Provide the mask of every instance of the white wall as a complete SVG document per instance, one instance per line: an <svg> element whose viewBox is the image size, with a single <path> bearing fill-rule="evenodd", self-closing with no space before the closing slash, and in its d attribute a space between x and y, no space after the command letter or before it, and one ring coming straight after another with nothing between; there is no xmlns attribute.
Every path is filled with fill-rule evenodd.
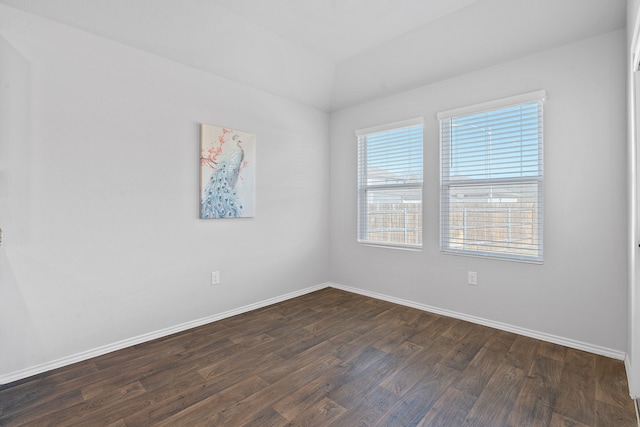
<svg viewBox="0 0 640 427"><path fill-rule="evenodd" d="M617 31L482 70L339 111L331 115L331 280L342 285L509 326L601 353L622 357L627 348L627 320L626 181L625 32ZM545 88L549 97L544 106L545 124L545 182L544 265L537 265L439 254L439 209L438 190L439 180L437 112L532 91ZM356 129L392 122L417 116L425 117L424 249L418 252L363 246L356 244ZM467 286L467 271L478 271L478 287Z"/></svg>
<svg viewBox="0 0 640 427"><path fill-rule="evenodd" d="M2 126L0 145L0 226L4 231L4 245L0 250L0 346L0 378L12 378L29 370L103 346L319 285L326 280L328 265L328 116L323 112L57 24L2 6L0 10L0 75ZM199 220L199 122L224 126L257 134L257 215L253 219ZM220 270L222 285L213 288L209 283L212 270Z"/></svg>
<svg viewBox="0 0 640 427"><path fill-rule="evenodd" d="M29 158L29 120L30 98L29 94L30 80L30 70L28 62L4 38L0 36L0 102L0 208L1 228L6 224L11 224L11 230L4 230L4 240L8 238L17 244L25 243L28 233L29 199L21 196L29 192L30 163ZM0 247L0 344L4 350L0 354L0 366L4 366L5 361L25 359L27 353L41 351L28 310L5 250L6 245Z"/></svg>

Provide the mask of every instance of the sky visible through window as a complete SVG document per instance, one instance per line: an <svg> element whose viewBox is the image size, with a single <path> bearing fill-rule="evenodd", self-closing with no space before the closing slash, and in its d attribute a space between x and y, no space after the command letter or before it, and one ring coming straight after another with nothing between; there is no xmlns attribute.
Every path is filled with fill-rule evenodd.
<svg viewBox="0 0 640 427"><path fill-rule="evenodd" d="M451 146L449 175L451 179L463 179L478 180L489 179L533 177L539 174L538 128L539 122L537 102L451 119L447 129ZM422 126L413 126L379 133L367 136L367 166L370 184L374 184L381 179L391 181L398 179L404 183L421 180L423 171L422 156ZM397 158L400 154L398 150L403 154L402 159Z"/></svg>
<svg viewBox="0 0 640 427"><path fill-rule="evenodd" d="M369 185L391 183L395 180L400 184L415 182L421 182L423 170L422 160L423 154L422 134L424 126L419 125L367 135L367 172Z"/></svg>
<svg viewBox="0 0 640 427"><path fill-rule="evenodd" d="M472 180L531 177L539 175L539 158L538 131L539 123L537 102L451 119L448 126L443 132L449 132L450 150L450 179L468 179Z"/></svg>

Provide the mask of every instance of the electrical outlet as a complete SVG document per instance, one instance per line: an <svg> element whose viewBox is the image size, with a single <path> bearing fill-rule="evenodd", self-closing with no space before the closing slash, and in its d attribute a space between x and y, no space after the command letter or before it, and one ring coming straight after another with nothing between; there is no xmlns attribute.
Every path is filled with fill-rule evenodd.
<svg viewBox="0 0 640 427"><path fill-rule="evenodd" d="M220 273L219 271L215 271L211 273L211 285L216 285L220 284Z"/></svg>
<svg viewBox="0 0 640 427"><path fill-rule="evenodd" d="M477 272L468 271L468 284L471 285L477 286L478 284Z"/></svg>

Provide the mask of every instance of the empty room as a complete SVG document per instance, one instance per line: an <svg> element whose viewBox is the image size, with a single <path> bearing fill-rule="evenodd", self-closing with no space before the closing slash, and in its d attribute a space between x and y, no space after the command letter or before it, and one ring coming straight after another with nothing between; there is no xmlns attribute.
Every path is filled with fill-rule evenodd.
<svg viewBox="0 0 640 427"><path fill-rule="evenodd" d="M0 0L0 425L5 426L459 426L636 426L640 393L640 156L640 0Z"/></svg>

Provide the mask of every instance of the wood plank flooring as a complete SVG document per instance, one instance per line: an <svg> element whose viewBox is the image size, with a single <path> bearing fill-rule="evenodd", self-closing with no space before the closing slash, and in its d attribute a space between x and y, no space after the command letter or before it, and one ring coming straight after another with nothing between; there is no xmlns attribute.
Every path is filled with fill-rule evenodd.
<svg viewBox="0 0 640 427"><path fill-rule="evenodd" d="M491 426L630 426L636 426L635 411L628 392L623 362L596 355L330 288L297 298L10 384L0 389L0 425L5 426L211 426Z"/></svg>

